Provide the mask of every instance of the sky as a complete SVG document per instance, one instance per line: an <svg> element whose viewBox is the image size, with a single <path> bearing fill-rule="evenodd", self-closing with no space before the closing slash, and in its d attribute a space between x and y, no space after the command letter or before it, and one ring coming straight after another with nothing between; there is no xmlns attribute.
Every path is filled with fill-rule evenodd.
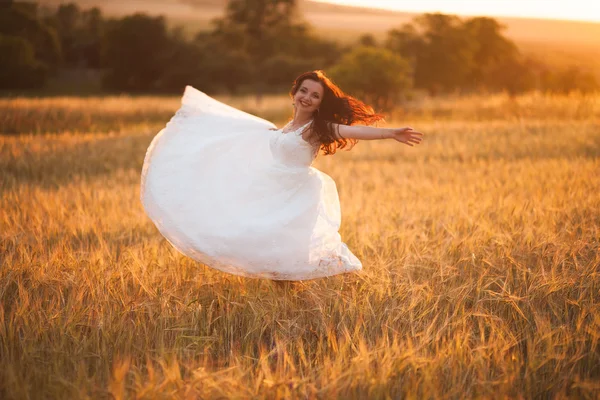
<svg viewBox="0 0 600 400"><path fill-rule="evenodd" d="M440 12L444 13L470 16L515 17L573 20L596 22L600 23L600 0L317 0L331 3L391 9L401 11L422 13L427 12Z"/></svg>

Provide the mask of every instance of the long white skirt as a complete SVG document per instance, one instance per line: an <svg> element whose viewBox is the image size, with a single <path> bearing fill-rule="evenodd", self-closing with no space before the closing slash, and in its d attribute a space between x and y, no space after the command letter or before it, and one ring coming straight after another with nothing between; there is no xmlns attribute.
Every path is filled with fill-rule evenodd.
<svg viewBox="0 0 600 400"><path fill-rule="evenodd" d="M338 232L341 221L340 205L336 185L330 177L310 165L310 152L300 135L271 130L275 126L269 122L226 105L189 86L182 99L182 107L152 141L146 153L141 176L141 201L147 214L164 237L180 252L209 266L225 272L250 277L283 280L302 280L319 278L362 269L362 264L341 240Z"/></svg>

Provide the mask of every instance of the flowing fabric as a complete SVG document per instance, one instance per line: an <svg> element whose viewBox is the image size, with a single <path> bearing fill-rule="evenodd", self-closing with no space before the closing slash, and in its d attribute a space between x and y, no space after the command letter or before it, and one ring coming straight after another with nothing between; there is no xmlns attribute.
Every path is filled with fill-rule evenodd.
<svg viewBox="0 0 600 400"><path fill-rule="evenodd" d="M302 280L319 278L362 269L362 264L341 240L339 233L341 214L337 188L332 178L312 166L317 150L301 136L308 124L291 132L277 131L272 123L224 104L187 85L181 107L162 130L153 139L146 153L141 176L141 201L147 214L162 235L182 254L221 271L242 276L280 280Z"/></svg>

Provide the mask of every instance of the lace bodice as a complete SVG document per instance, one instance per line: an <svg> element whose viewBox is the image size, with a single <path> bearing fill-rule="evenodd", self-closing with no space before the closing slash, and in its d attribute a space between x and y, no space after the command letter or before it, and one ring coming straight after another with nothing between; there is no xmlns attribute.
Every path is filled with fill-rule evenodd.
<svg viewBox="0 0 600 400"><path fill-rule="evenodd" d="M316 157L318 149L305 140L302 136L302 132L313 120L293 131L288 132L284 132L285 128L289 126L289 123L282 128L275 131L270 141L270 147L275 160L289 167L307 167L311 165Z"/></svg>

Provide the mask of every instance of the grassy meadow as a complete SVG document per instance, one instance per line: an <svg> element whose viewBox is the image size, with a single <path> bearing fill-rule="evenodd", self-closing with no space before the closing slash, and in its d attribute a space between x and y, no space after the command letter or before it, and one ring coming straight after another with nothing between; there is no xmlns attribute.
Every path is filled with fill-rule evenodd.
<svg viewBox="0 0 600 400"><path fill-rule="evenodd" d="M600 96L554 96L531 94L511 99L505 95L417 100L390 114L389 125L410 125L426 134L422 145L411 147L392 141L359 142L353 150L317 159L315 165L337 182L342 208L342 238L363 263L364 271L317 280L281 283L226 275L182 256L167 243L144 213L139 200L140 173L147 145L179 106L179 97L0 98L0 329L0 399L247 399L365 399L560 398L599 399L600 393ZM291 110L288 97L270 96L258 107L251 98L219 98L230 104L283 124Z"/></svg>

